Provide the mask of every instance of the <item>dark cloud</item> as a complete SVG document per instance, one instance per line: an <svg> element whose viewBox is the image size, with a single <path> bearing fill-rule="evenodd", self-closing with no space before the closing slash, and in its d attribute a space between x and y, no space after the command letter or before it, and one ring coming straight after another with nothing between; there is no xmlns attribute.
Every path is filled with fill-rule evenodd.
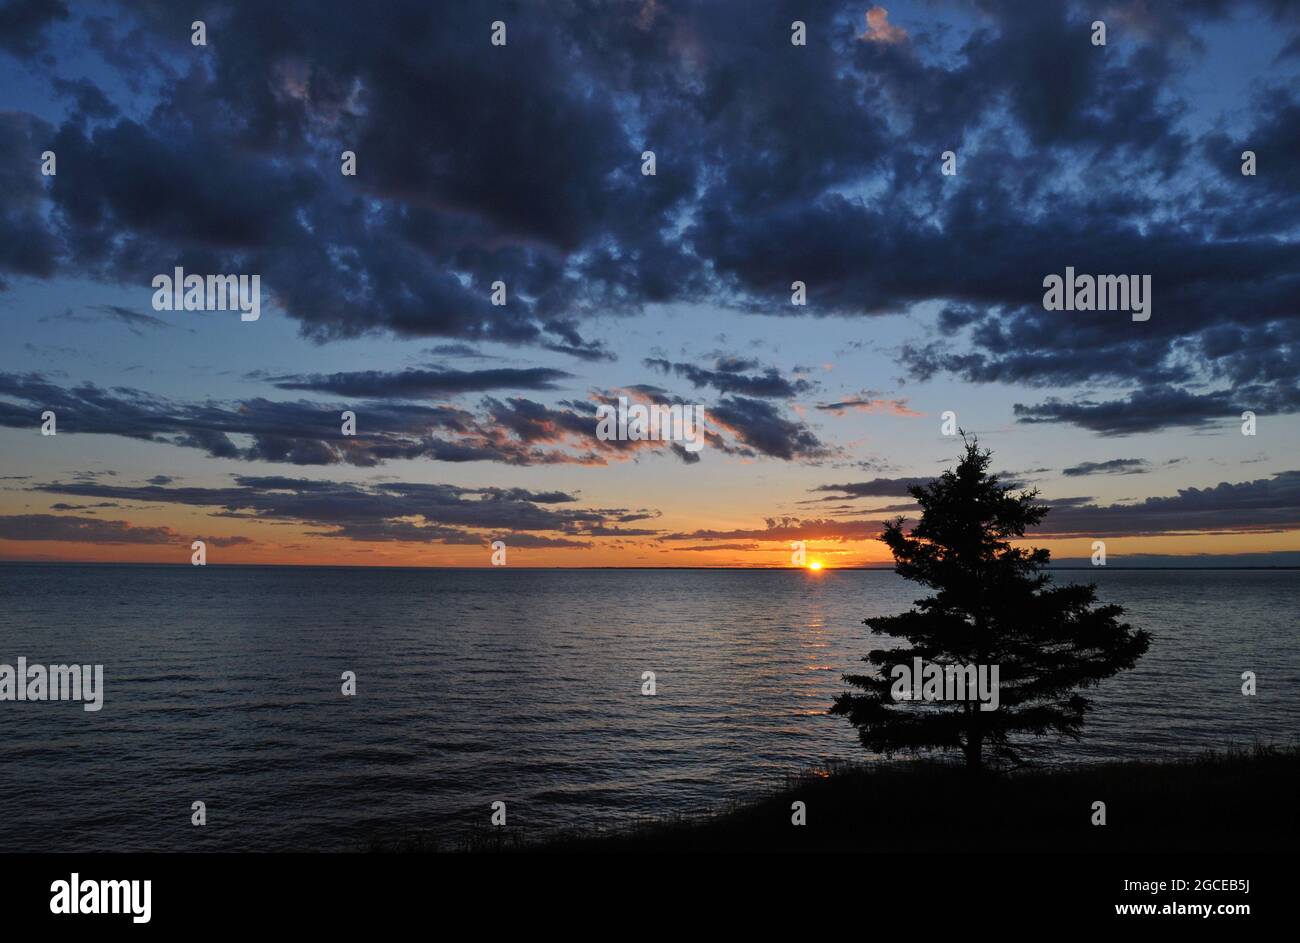
<svg viewBox="0 0 1300 943"><path fill-rule="evenodd" d="M878 477L867 481L842 484L831 484L819 486L811 490L819 492L836 492L834 496L825 500L841 500L845 498L878 497L910 497L910 488L928 485L933 481L933 477L911 477L889 478Z"/></svg>
<svg viewBox="0 0 1300 943"><path fill-rule="evenodd" d="M0 191L5 197L0 203L0 291L7 287L2 275L8 274L47 278L55 273L60 249L57 237L51 233L43 216L44 189L41 171L41 154L51 147L53 131L46 123L32 116L11 112L0 112Z"/></svg>
<svg viewBox="0 0 1300 943"><path fill-rule="evenodd" d="M1268 478L1238 483L1222 483L1212 488L1182 488L1176 495L1153 497L1134 503L1096 505L1090 497L1072 497L1041 500L1051 508L1041 525L1031 532L1031 538L1101 538L1203 533L1273 533L1300 528L1300 471L1286 471ZM855 518L850 520L782 518L767 518L764 527L665 534L660 539L667 541L698 540L869 540L878 536L882 523ZM916 508L899 505L897 510L912 511Z"/></svg>
<svg viewBox="0 0 1300 943"><path fill-rule="evenodd" d="M114 521L97 518L46 514L0 515L0 539L27 541L51 541L117 545L126 544L174 544L187 543L195 538L183 536L164 526L134 526L125 521ZM209 538L216 545L229 545L233 543L251 543L248 538Z"/></svg>
<svg viewBox="0 0 1300 943"><path fill-rule="evenodd" d="M886 413L896 415L915 417L924 415L908 408L906 398L886 398L872 391L865 391L861 394L837 402L816 404L816 409L836 415L842 415L849 411L872 413Z"/></svg>
<svg viewBox="0 0 1300 943"><path fill-rule="evenodd" d="M369 468L391 460L490 461L516 465L581 463L601 464L639 450L668 450L665 442L602 442L596 438L595 404L575 403L555 408L523 398L485 398L477 412L447 406L371 400L335 405L303 401L275 401L257 397L230 404L217 402L175 403L126 386L104 389L89 383L66 389L38 375L0 374L0 427L35 428L44 409L56 412L60 433L109 434L201 450L215 458L313 465L346 464ZM356 413L357 435L343 435L342 409ZM387 375L378 375L377 391Z"/></svg>
<svg viewBox="0 0 1300 943"><path fill-rule="evenodd" d="M606 347L603 342L587 340L579 333L575 321L557 318L545 323L544 330L560 339L542 345L545 349L569 355L588 362L618 360L617 355Z"/></svg>
<svg viewBox="0 0 1300 943"><path fill-rule="evenodd" d="M689 552L708 551L749 551L772 548L764 548L758 543L721 543L690 546L676 546L671 549L675 551L685 551Z"/></svg>
<svg viewBox="0 0 1300 943"><path fill-rule="evenodd" d="M560 370L539 367L525 369L503 368L468 371L452 370L409 370L398 372L368 371L334 373L334 374L269 378L275 387L288 390L305 390L379 399L399 398L408 399L455 395L468 392L480 392L497 389L553 390L560 381L572 379L572 375Z"/></svg>
<svg viewBox="0 0 1300 943"><path fill-rule="evenodd" d="M451 343L434 346L428 349L428 353L437 357L459 357L469 359L496 359L484 354L474 346L462 343Z"/></svg>
<svg viewBox="0 0 1300 943"><path fill-rule="evenodd" d="M153 316L136 312L119 305L102 304L94 306L94 309L112 318L120 321L132 327L139 326L146 326L152 328L165 328L170 326L163 320Z"/></svg>
<svg viewBox="0 0 1300 943"><path fill-rule="evenodd" d="M1099 401L1088 399L1069 401L1052 398L1036 405L1014 404L1014 412L1019 423L1066 423L1086 428L1106 436L1123 436L1179 427L1211 429L1232 421L1241 422L1242 412L1251 411L1264 418L1271 413L1291 413L1300 409L1300 392L1293 386L1289 388L1253 385L1226 391L1199 393L1172 387L1152 387L1134 391L1123 399Z"/></svg>
<svg viewBox="0 0 1300 943"><path fill-rule="evenodd" d="M67 20L69 16L68 5L60 0L7 0L0 8L0 48L21 57L32 57L44 48L48 28L53 23Z"/></svg>
<svg viewBox="0 0 1300 943"><path fill-rule="evenodd" d="M104 119L114 117L118 111L101 89L88 79L66 80L57 77L53 78L53 87L59 94L72 99L78 116L84 118Z"/></svg>
<svg viewBox="0 0 1300 943"><path fill-rule="evenodd" d="M107 318L125 324L136 336L142 336L143 332L138 329L144 327L155 329L171 327L168 323L154 316L138 313L119 305L101 304L92 306L91 310L98 312ZM40 320L46 322L62 320L67 321L90 323L104 319L88 314L75 312L69 308L61 313L43 316Z"/></svg>
<svg viewBox="0 0 1300 943"><path fill-rule="evenodd" d="M722 400L708 411L708 415L715 423L731 431L741 443L762 454L787 460L800 459L821 459L833 454L805 424L783 418L777 407L768 402L737 396Z"/></svg>
<svg viewBox="0 0 1300 943"><path fill-rule="evenodd" d="M1202 26L1246 17L1294 42L1295 4L1197 0L1171 11L1144 0L1108 2L1113 42L1103 50L1086 41L1096 10L1034 0L976 4L962 35L933 35L896 13L865 36L861 7L834 1L575 3L546 8L504 3L510 45L494 49L480 4L394 0L360 18L343 2L230 0L212 23L238 26L240 42L214 41L197 61L186 40L195 11L164 3L108 4L108 13L72 19L63 4L9 3L0 17L0 47L49 77L47 35L55 22L120 72L116 82L48 79L76 108L58 127L25 113L0 114L0 274L49 278L63 271L146 290L151 276L179 264L194 272L258 272L275 305L318 341L376 333L527 345L595 362L615 355L585 328L596 317L640 314L656 303L711 303L774 316L876 316L933 305L943 337L915 337L898 352L910 380L952 376L972 383L1115 388L1082 410L1051 402L1023 407L1021 421L1063 421L1108 434L1208 425L1231 414L1228 405L1295 413L1300 363L1296 234L1300 225L1300 104L1287 66L1264 63L1243 139L1186 120L1200 86L1187 80ZM785 457L815 455L821 445L807 429L781 429L752 402L806 393L809 382L749 363L684 364L660 359L654 365L729 397L717 409L751 437L727 448ZM1134 324L1121 313L1043 311L1041 278L1072 264L1079 272L1151 274L1155 299L1151 321ZM258 452L307 463L340 451L268 438ZM447 456L485 455L504 447L490 435L426 446ZM63 166L97 169L41 179L34 158L50 146ZM1150 421L1124 399L1150 390L1162 396ZM231 454L219 430L188 434L215 454ZM951 147L960 157L957 177L937 174L938 154ZM811 47L790 46L791 20L807 22ZM1257 151L1260 175L1241 177L1240 151ZM338 174L339 152L356 151L358 176ZM117 111L123 82L148 105ZM807 307L789 304L792 280L808 283ZM657 152L657 175L640 174L642 150ZM495 281L508 286L508 305L488 300ZM823 409L864 408L851 398Z"/></svg>
<svg viewBox="0 0 1300 943"><path fill-rule="evenodd" d="M521 488L474 488L443 484L388 482L365 485L275 476L236 476L232 486L218 488L108 485L90 481L49 483L33 489L44 493L209 509L214 516L257 520L270 523L290 522L322 528L313 535L363 541L474 544L498 537L515 546L581 547L590 544L573 538L654 535L659 531L624 526L656 515L639 509L570 507L578 498L565 492L535 492ZM177 537L165 528L136 529L117 521L114 528L100 527L114 522L40 515L0 518L11 522L0 534L15 539L81 539L74 537L13 537L17 534L84 533L126 536L117 542L168 542ZM143 536L128 540L137 531Z"/></svg>
<svg viewBox="0 0 1300 943"><path fill-rule="evenodd" d="M718 358L713 370L686 363L676 363L660 358L645 358L643 365L667 374L674 373L685 378L695 387L712 387L725 394L740 394L744 396L787 399L815 388L813 383L801 378L787 379L774 367L769 367L757 375L747 375L744 371L757 369L757 363L733 357Z"/></svg>
<svg viewBox="0 0 1300 943"><path fill-rule="evenodd" d="M236 2L208 25L219 36L223 24L238 24L241 43L214 42L204 51L211 68L198 67L184 44L194 13L151 4L122 6L114 18L86 18L91 40L110 62L155 72L161 94L147 125L112 116L90 86L59 87L81 101L80 112L52 137L61 162L98 168L95 176L63 174L53 179L50 194L66 260L88 275L140 285L178 263L193 271L256 271L284 309L317 338L356 336L381 327L403 336L443 336L535 344L585 359L611 359L611 351L582 337L575 320L589 312L676 296L698 277L699 266L667 232L692 180L679 171L647 180L638 173L642 142L631 139L613 95L599 92L613 63L572 40L588 11L570 10L533 18L516 9L509 49L493 57L483 16L474 4L396 3L362 22L329 4L301 3L278 8ZM339 175L337 154L345 148L358 153L358 176ZM508 287L508 305L490 304L491 285L499 279ZM465 40L481 34L482 48Z"/></svg>
<svg viewBox="0 0 1300 943"><path fill-rule="evenodd" d="M65 389L37 375L0 374L0 426L23 428L33 426L46 408L57 413L60 433L109 434L200 449L214 457L292 461L299 464L349 464L368 466L392 459L418 457L426 453L431 429L470 433L473 421L469 413L447 407L373 403L358 407L358 436L343 436L339 409L308 402L276 402L256 397L233 405L211 402L177 404L134 389L119 387L108 390L89 384ZM247 440L248 445L238 444L232 436Z"/></svg>
<svg viewBox="0 0 1300 943"><path fill-rule="evenodd" d="M1221 483L1213 488L1181 488L1176 495L1153 497L1132 504L1056 506L1047 515L1042 525L1033 532L1036 537L1109 537L1191 533L1265 533L1293 530L1300 526L1300 471L1286 471L1268 478L1238 483Z"/></svg>
<svg viewBox="0 0 1300 943"><path fill-rule="evenodd" d="M1069 477L1077 477L1098 474L1138 474L1145 473L1149 470L1147 461L1142 459L1115 459L1101 462L1083 462L1063 469L1062 474Z"/></svg>

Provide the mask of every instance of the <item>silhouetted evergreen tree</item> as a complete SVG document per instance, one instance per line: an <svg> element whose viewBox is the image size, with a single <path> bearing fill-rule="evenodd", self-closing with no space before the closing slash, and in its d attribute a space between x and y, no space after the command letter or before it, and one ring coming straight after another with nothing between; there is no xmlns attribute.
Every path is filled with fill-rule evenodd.
<svg viewBox="0 0 1300 943"><path fill-rule="evenodd" d="M873 633L907 640L911 647L874 651L862 659L879 670L877 675L844 675L844 681L866 693L845 692L837 698L830 712L847 717L858 729L862 745L875 752L962 750L969 768L980 768L985 756L1017 764L1034 748L1021 741L1030 735L1077 738L1090 702L1077 691L1131 666L1149 649L1150 635L1118 621L1122 607L1095 604L1095 585L1055 585L1039 570L1051 559L1048 549L1017 549L1010 544L1043 519L1050 508L1034 503L1038 490L1016 493L987 472L991 453L962 436L966 452L957 466L927 485L909 488L922 510L920 524L909 534L903 533L904 517L887 525L881 537L894 554L897 573L937 591L906 613L863 620ZM913 666L913 658L945 665L999 665L1000 676L999 708L981 712L976 701L895 701L891 695L894 665Z"/></svg>

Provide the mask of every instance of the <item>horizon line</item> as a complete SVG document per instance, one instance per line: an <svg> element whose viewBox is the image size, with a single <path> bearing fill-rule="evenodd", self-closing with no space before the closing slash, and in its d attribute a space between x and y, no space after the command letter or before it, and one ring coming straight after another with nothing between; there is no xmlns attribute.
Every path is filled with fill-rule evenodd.
<svg viewBox="0 0 1300 943"><path fill-rule="evenodd" d="M214 563L202 565L220 568L387 570L443 570L447 571L550 570L573 571L598 570L692 570L715 571L780 571L825 573L839 571L868 571L895 572L895 566L823 566L820 570L812 571L806 566L741 566L623 565L551 566L483 565L471 566L372 564L267 563ZM1042 569L1077 571L1124 570L1300 570L1300 564L1283 564L1123 565L1059 565L1048 563ZM196 568L193 564L181 562L6 560L0 559L0 566L51 566Z"/></svg>

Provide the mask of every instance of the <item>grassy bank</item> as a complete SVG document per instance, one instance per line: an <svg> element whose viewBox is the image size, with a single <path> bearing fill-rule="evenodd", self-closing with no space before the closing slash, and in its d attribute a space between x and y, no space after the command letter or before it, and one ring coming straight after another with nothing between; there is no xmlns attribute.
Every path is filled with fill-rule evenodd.
<svg viewBox="0 0 1300 943"><path fill-rule="evenodd" d="M538 842L513 829L486 829L452 848L437 849L418 840L385 851L423 850L587 852L599 853L817 851L886 853L1024 851L1045 852L1209 852L1290 851L1300 829L1300 750L1293 747L1206 754L1176 762L1114 762L973 776L951 765L919 762L864 765L800 777L780 792L708 817L655 821L617 831L565 832ZM791 825L791 803L806 803L807 825ZM1106 825L1091 825L1093 802L1106 802Z"/></svg>

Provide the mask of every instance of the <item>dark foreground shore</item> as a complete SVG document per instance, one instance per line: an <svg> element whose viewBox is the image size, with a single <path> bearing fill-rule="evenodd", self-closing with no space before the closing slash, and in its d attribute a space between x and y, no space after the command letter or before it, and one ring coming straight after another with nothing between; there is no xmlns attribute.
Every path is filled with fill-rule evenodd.
<svg viewBox="0 0 1300 943"><path fill-rule="evenodd" d="M522 829L486 829L450 848L416 838L398 845L374 846L376 851L519 851L605 853L684 852L1056 852L1060 853L1197 852L1238 853L1291 850L1300 831L1300 748L1261 748L1206 754L1176 762L1113 762L1058 769L1030 769L973 776L960 767L928 762L892 763L847 767L799 778L782 791L709 817L647 822L624 830L568 832L537 840ZM792 825L792 803L805 803L807 825ZM1093 825L1094 802L1105 802L1106 825Z"/></svg>

